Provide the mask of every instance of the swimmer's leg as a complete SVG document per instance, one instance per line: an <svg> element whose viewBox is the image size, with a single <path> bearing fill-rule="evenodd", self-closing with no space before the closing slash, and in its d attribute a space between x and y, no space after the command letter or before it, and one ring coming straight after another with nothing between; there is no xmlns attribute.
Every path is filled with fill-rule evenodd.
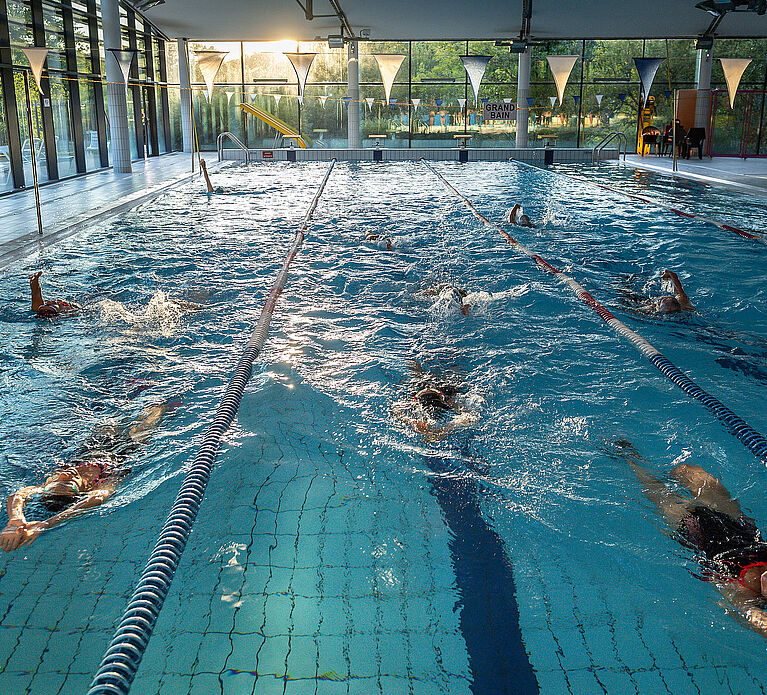
<svg viewBox="0 0 767 695"><path fill-rule="evenodd" d="M676 529L682 519L688 512L689 504L686 500L676 493L663 481L655 476L651 472L630 459L626 459L642 486L643 493L656 507L659 513L672 529Z"/></svg>
<svg viewBox="0 0 767 695"><path fill-rule="evenodd" d="M696 503L701 503L736 518L744 514L737 500L733 498L721 481L697 465L683 463L672 469L671 476L681 485L690 491L694 496Z"/></svg>
<svg viewBox="0 0 767 695"><path fill-rule="evenodd" d="M129 435L132 441L142 442L148 439L150 432L158 425L164 414L178 405L179 401L171 401L161 404L157 404L148 407L143 410L138 420L129 430Z"/></svg>
<svg viewBox="0 0 767 695"><path fill-rule="evenodd" d="M31 295L31 310L36 313L40 307L44 305L44 302L41 287L39 279L43 271L39 271L36 273L29 276Z"/></svg>

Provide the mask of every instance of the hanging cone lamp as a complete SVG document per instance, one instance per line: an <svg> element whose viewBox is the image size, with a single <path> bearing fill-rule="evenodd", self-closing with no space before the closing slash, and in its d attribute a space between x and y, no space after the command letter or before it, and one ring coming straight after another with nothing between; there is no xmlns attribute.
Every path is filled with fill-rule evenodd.
<svg viewBox="0 0 767 695"><path fill-rule="evenodd" d="M48 48L31 47L21 48L28 60L40 94L43 94L41 83L42 70L48 53Z"/></svg>
<svg viewBox="0 0 767 695"><path fill-rule="evenodd" d="M194 52L198 67L202 74L207 89L208 101L211 101L214 87L215 79L224 60L229 53L228 51L199 50Z"/></svg>
<svg viewBox="0 0 767 695"><path fill-rule="evenodd" d="M662 58L634 58L635 65L640 78L642 97L642 107L644 107L658 69L664 59Z"/></svg>
<svg viewBox="0 0 767 695"><path fill-rule="evenodd" d="M311 66L316 55L315 53L283 53L290 61L296 74L298 81L298 91L299 103L302 103L304 94L305 85Z"/></svg>
<svg viewBox="0 0 767 695"><path fill-rule="evenodd" d="M560 107L562 105L564 92L568 79L578 57L577 55L552 55L546 57L555 82Z"/></svg>
<svg viewBox="0 0 767 695"><path fill-rule="evenodd" d="M473 89L476 103L481 82L485 73L487 65L491 58L487 56L472 56L461 56L461 60L466 71Z"/></svg>
<svg viewBox="0 0 767 695"><path fill-rule="evenodd" d="M117 62L123 76L126 88L127 88L131 66L137 53L137 49L107 49Z"/></svg>
<svg viewBox="0 0 767 695"><path fill-rule="evenodd" d="M227 96L228 101L228 105L232 104L231 103L231 100L235 93L235 92L230 90L225 92Z"/></svg>
<svg viewBox="0 0 767 695"><path fill-rule="evenodd" d="M283 95L279 94L274 94L273 96L275 100L276 103L275 106L278 107L281 99Z"/></svg>
<svg viewBox="0 0 767 695"><path fill-rule="evenodd" d="M378 65L384 87L386 101L390 103L390 93L396 75L405 57L403 54L372 54Z"/></svg>
<svg viewBox="0 0 767 695"><path fill-rule="evenodd" d="M733 108L737 90L743 74L745 70L752 61L752 59L728 58L720 58L727 86L731 109Z"/></svg>

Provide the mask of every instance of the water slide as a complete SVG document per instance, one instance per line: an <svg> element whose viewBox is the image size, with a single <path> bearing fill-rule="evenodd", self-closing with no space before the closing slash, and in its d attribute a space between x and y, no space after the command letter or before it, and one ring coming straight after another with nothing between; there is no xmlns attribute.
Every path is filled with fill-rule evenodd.
<svg viewBox="0 0 767 695"><path fill-rule="evenodd" d="M254 116L268 125L274 128L284 136L291 138L295 138L297 143L300 148L305 149L313 144L308 137L303 136L297 131L283 121L251 104L241 102L240 107L247 113Z"/></svg>

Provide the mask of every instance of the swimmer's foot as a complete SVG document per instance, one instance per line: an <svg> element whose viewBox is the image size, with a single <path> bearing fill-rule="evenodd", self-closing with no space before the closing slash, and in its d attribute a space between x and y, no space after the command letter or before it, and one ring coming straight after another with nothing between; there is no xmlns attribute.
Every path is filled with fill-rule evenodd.
<svg viewBox="0 0 767 695"><path fill-rule="evenodd" d="M40 276L44 273L40 270L35 273L28 276L30 283L37 281L39 281Z"/></svg>

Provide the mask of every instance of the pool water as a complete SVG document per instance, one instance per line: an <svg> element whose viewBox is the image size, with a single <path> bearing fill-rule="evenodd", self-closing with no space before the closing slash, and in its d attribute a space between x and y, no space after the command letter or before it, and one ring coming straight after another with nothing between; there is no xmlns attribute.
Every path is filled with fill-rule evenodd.
<svg viewBox="0 0 767 695"><path fill-rule="evenodd" d="M294 265L258 367L223 447L194 530L131 692L136 693L658 693L762 693L765 639L735 621L688 552L670 537L627 465L604 452L618 437L632 441L653 471L664 477L676 462L698 463L723 481L757 521L767 520L765 466L559 283L511 250L497 232L482 226L422 164L337 164ZM32 545L0 558L0 688L3 692L72 693L85 692L179 487L180 482L327 164L229 166L214 176L230 193L206 198L199 182L174 190L111 224L78 235L0 274L3 398L1 478L4 495L43 476L75 451L99 424L131 421L149 404L181 399L130 464L130 474L106 505L40 536ZM512 163L435 164L481 211L499 224L515 201L541 226L511 231L521 242L567 272L707 390L764 433L767 356L763 245L707 225L641 206L582 183ZM422 368L459 387L468 423L437 442L424 440L395 415L409 405ZM698 211L759 230L763 203L742 193L678 192L668 178L646 184L664 202L683 195ZM698 312L690 317L647 318L635 312L624 293L660 294L659 273L677 269ZM41 267L46 295L74 299L86 307L79 317L46 323L29 318L26 274ZM446 282L467 290L472 309L468 318L435 308L429 290ZM391 253L362 242L366 231L391 235Z"/></svg>

